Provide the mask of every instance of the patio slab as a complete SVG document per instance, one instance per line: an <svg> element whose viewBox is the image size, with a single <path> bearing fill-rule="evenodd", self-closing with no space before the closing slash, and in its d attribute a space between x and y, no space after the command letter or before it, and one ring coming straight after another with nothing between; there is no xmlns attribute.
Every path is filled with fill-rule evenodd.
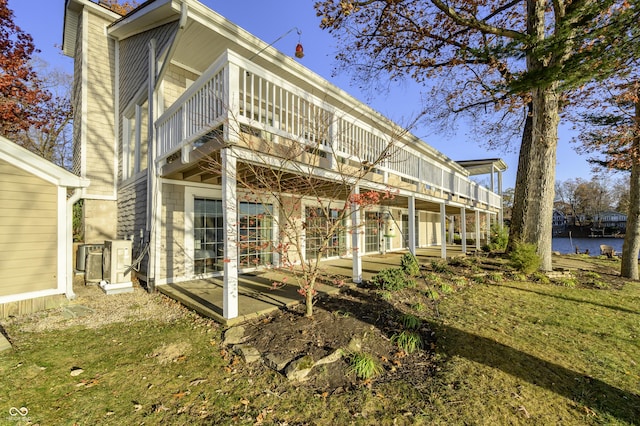
<svg viewBox="0 0 640 426"><path fill-rule="evenodd" d="M238 317L226 320L223 316L223 281L221 277L202 279L158 286L157 290L201 314L228 326L245 322L249 320L303 302L302 296L298 292L299 288L292 276L288 276L288 284L274 289L273 283L282 281L286 275L283 271L267 270L238 276L239 299L238 304ZM383 269L399 266L404 250L383 254L371 255L362 257L363 269L363 280L366 281ZM347 283L351 283L352 262L350 258L325 261L322 265L322 276L341 277ZM416 254L420 264L440 256L440 247L418 249ZM320 295L340 292L339 288L333 285L317 284L316 289ZM463 255L457 246L447 247L447 253L450 257Z"/></svg>

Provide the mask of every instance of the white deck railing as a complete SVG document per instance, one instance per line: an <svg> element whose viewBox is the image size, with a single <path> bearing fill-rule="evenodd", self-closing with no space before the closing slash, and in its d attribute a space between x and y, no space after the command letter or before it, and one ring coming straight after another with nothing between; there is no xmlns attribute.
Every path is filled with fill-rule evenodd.
<svg viewBox="0 0 640 426"><path fill-rule="evenodd" d="M422 187L439 192L444 196L451 194L494 207L501 207L501 197L469 179L455 170L405 143L399 138L364 123L349 113L337 109L323 100L301 89L228 51L222 56L169 107L156 122L158 145L157 160L161 160L178 151L189 152L202 135L219 126L234 121L260 130L265 133L311 145L331 155L359 163L374 162L379 173L399 176L406 182L413 182Z"/></svg>

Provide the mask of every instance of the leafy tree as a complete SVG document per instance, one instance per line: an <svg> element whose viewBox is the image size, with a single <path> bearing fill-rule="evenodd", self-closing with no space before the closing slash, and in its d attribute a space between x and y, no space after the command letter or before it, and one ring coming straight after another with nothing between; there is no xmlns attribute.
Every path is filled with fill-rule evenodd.
<svg viewBox="0 0 640 426"><path fill-rule="evenodd" d="M485 116L493 121L492 129L510 128L515 124L523 129L511 230L510 245L522 241L535 244L542 259L541 270L551 270L551 223L554 195L556 151L561 110L570 91L598 76L602 78L612 72L619 60L635 53L634 40L638 15L638 1L552 1L534 0L521 1L421 0L322 0L315 4L318 15L322 17L321 26L340 37L344 49L337 57L342 65L353 68L367 79L385 72L394 79L408 76L425 85L435 76L447 78L441 84L447 91L446 104L451 112Z"/></svg>
<svg viewBox="0 0 640 426"><path fill-rule="evenodd" d="M51 97L41 86L41 82L33 68L31 61L33 55L37 52L31 36L23 31L15 24L13 11L8 8L7 0L0 0L0 134L10 137L17 132L26 130L34 126L38 127L44 124L45 114L40 108L41 103L46 101Z"/></svg>
<svg viewBox="0 0 640 426"><path fill-rule="evenodd" d="M640 249L640 72L631 72L623 78L619 78L602 87L594 89L593 97L598 100L589 106L589 113L583 114L584 120L581 125L588 130L581 134L580 139L583 151L594 154L591 161L613 169L629 171L627 225L622 254L621 275L628 278L639 279L638 256ZM606 99L601 103L599 99Z"/></svg>
<svg viewBox="0 0 640 426"><path fill-rule="evenodd" d="M129 12L137 7L138 3L135 1L130 1L108 0L101 0L100 4L121 15L125 15Z"/></svg>

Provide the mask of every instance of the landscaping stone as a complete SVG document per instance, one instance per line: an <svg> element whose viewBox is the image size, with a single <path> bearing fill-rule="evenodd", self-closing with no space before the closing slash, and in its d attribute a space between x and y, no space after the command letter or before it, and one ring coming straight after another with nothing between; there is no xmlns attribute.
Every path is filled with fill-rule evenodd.
<svg viewBox="0 0 640 426"><path fill-rule="evenodd" d="M11 348L12 348L11 344L10 343L1 332L0 335L0 352L2 352Z"/></svg>
<svg viewBox="0 0 640 426"><path fill-rule="evenodd" d="M257 349L250 345L244 344L238 344L233 347L234 352L235 352L242 356L243 359L246 364L250 364L259 360L260 360L261 356L260 352Z"/></svg>
<svg viewBox="0 0 640 426"><path fill-rule="evenodd" d="M357 337L353 337L350 341L347 347L347 350L351 352L360 352L362 348L362 341L361 339Z"/></svg>
<svg viewBox="0 0 640 426"><path fill-rule="evenodd" d="M235 326L228 329L224 334L223 345L233 345L238 344L243 342L245 337L245 327L241 326Z"/></svg>
<svg viewBox="0 0 640 426"><path fill-rule="evenodd" d="M288 380L295 381L304 381L310 373L315 363L310 355L306 355L302 357L292 361L285 369L284 373Z"/></svg>
<svg viewBox="0 0 640 426"><path fill-rule="evenodd" d="M64 318L68 319L87 316L94 313L95 311L87 306L79 305L70 305L63 308L62 314Z"/></svg>
<svg viewBox="0 0 640 426"><path fill-rule="evenodd" d="M326 364L333 363L341 359L344 351L341 349L337 349L337 350L316 362L315 365L321 365Z"/></svg>
<svg viewBox="0 0 640 426"><path fill-rule="evenodd" d="M279 372L283 371L286 366L291 362L291 357L285 357L278 354L271 353L267 353L264 357L264 361L266 366L274 370Z"/></svg>

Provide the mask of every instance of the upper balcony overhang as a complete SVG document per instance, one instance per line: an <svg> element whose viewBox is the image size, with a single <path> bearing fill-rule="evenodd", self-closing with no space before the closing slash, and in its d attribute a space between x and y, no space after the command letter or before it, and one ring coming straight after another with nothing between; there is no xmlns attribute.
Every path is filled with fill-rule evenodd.
<svg viewBox="0 0 640 426"><path fill-rule="evenodd" d="M181 96L154 121L156 132L155 162L165 171L194 167L205 142L212 151L228 143L237 143L238 135L250 133L253 137L315 145L319 151L334 157L333 166L339 161L352 162L360 167L371 161L385 143L394 138L398 147L396 161L387 159L372 171L373 178L396 184L412 186L421 191L438 192L440 197L462 196L467 199L497 207L501 204L498 195L470 181L468 170L296 61L195 0L155 0L146 2L108 27L108 34L118 41L171 22L179 22L172 38L157 55L160 71L157 78L162 79L162 72L168 62L199 76ZM207 142L212 131L222 133L221 142ZM326 122L321 133L312 120ZM174 165L166 164L173 159Z"/></svg>

